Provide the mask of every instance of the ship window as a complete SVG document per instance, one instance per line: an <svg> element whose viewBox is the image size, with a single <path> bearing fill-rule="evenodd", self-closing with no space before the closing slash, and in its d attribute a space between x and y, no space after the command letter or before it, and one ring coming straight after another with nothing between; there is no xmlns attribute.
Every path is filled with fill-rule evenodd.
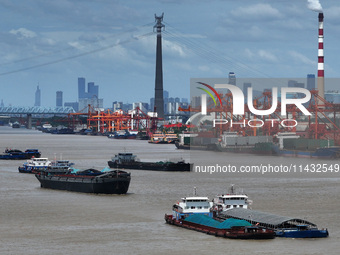
<svg viewBox="0 0 340 255"><path fill-rule="evenodd" d="M201 209L202 209L202 206L199 206L196 208Z"/></svg>
<svg viewBox="0 0 340 255"><path fill-rule="evenodd" d="M195 209L195 206L191 206L191 209Z"/></svg>
<svg viewBox="0 0 340 255"><path fill-rule="evenodd" d="M185 209L189 209L189 206L185 206Z"/></svg>
<svg viewBox="0 0 340 255"><path fill-rule="evenodd" d="M229 208L232 206L228 205L225 207Z"/></svg>
<svg viewBox="0 0 340 255"><path fill-rule="evenodd" d="M233 205L234 208L238 207L236 206L238 205Z"/></svg>
<svg viewBox="0 0 340 255"><path fill-rule="evenodd" d="M240 208L243 208L243 205L239 205Z"/></svg>

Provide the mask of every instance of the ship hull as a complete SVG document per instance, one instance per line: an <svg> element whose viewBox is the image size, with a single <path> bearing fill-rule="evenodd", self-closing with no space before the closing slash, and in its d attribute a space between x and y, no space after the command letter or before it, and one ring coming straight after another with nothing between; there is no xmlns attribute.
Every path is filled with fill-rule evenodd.
<svg viewBox="0 0 340 255"><path fill-rule="evenodd" d="M331 159L340 158L340 147L330 147L320 148L314 151L310 151L292 150L284 150L279 149L276 147L274 147L274 150L277 155L287 157L311 158L324 159Z"/></svg>
<svg viewBox="0 0 340 255"><path fill-rule="evenodd" d="M82 177L64 176L53 175L51 176L40 174L35 174L36 178L38 179L40 183L42 188L61 190L71 191L76 192L90 193L113 194L123 194L127 193L129 187L130 181L130 176L121 178L120 177L106 178L99 178L86 176Z"/></svg>
<svg viewBox="0 0 340 255"><path fill-rule="evenodd" d="M0 155L0 159L7 160L14 160L31 159L32 157L39 158L40 158L41 154L39 151L35 150L27 150L24 152L17 150L9 150L5 152L7 153L1 154Z"/></svg>
<svg viewBox="0 0 340 255"><path fill-rule="evenodd" d="M188 229L197 231L208 234L232 239L274 239L275 235L274 231L266 229L264 232L261 228L251 228L260 232L256 232L258 233L252 232L245 232L245 228L241 227L234 228L228 229L220 229L204 225L193 223L185 220L179 220L173 219L172 215L165 215L165 219L166 223L180 227Z"/></svg>
<svg viewBox="0 0 340 255"><path fill-rule="evenodd" d="M117 169L135 169L142 170L163 171L190 171L192 166L190 163L180 163L182 162L175 163L167 162L163 163L151 162L130 162L122 163L110 161L108 161L108 164L110 168Z"/></svg>
<svg viewBox="0 0 340 255"><path fill-rule="evenodd" d="M277 230L276 232L276 236L280 237L293 238L324 238L329 236L328 230L310 229L306 230Z"/></svg>

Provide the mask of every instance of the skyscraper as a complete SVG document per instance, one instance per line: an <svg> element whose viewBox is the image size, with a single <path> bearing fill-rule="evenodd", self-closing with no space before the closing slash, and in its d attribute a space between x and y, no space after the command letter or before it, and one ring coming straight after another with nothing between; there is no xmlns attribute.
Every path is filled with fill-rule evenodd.
<svg viewBox="0 0 340 255"><path fill-rule="evenodd" d="M243 85L243 94L245 95L249 95L247 94L248 92L248 88L250 88L252 84L249 82L244 82Z"/></svg>
<svg viewBox="0 0 340 255"><path fill-rule="evenodd" d="M307 89L310 90L314 90L316 87L315 74L307 74Z"/></svg>
<svg viewBox="0 0 340 255"><path fill-rule="evenodd" d="M85 87L85 78L81 77L79 77L78 80L78 98L86 98Z"/></svg>
<svg viewBox="0 0 340 255"><path fill-rule="evenodd" d="M37 89L35 93L35 101L34 106L41 106L41 92L38 84Z"/></svg>
<svg viewBox="0 0 340 255"><path fill-rule="evenodd" d="M63 92L61 91L57 91L56 94L56 107L62 107L63 105Z"/></svg>
<svg viewBox="0 0 340 255"><path fill-rule="evenodd" d="M232 85L236 85L236 76L234 72L229 72L229 79L228 83Z"/></svg>
<svg viewBox="0 0 340 255"><path fill-rule="evenodd" d="M99 87L97 84L96 86L94 82L89 82L88 85L88 89L87 98L91 98L95 96L96 97L98 98L99 97L98 92L99 94Z"/></svg>

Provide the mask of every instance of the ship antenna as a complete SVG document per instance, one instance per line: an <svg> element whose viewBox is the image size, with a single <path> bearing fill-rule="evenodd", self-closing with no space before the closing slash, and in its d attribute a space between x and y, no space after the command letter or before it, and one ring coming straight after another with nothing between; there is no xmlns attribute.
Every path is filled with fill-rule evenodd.
<svg viewBox="0 0 340 255"><path fill-rule="evenodd" d="M234 194L234 184L231 184L231 189L230 187L231 193L232 194Z"/></svg>
<svg viewBox="0 0 340 255"><path fill-rule="evenodd" d="M197 194L196 190L197 190L195 186L194 189L193 195L196 196L197 196Z"/></svg>

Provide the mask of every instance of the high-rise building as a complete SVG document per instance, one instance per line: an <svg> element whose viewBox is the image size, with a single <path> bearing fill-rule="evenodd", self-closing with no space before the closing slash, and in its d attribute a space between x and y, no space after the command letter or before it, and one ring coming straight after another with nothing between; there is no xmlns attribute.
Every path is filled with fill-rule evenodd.
<svg viewBox="0 0 340 255"><path fill-rule="evenodd" d="M79 100L81 98L86 98L85 87L85 78L81 77L79 77L78 80L78 96Z"/></svg>
<svg viewBox="0 0 340 255"><path fill-rule="evenodd" d="M314 90L316 87L316 83L315 74L307 74L307 89L310 90Z"/></svg>
<svg viewBox="0 0 340 255"><path fill-rule="evenodd" d="M35 93L35 101L34 106L41 106L41 92L38 84L37 89Z"/></svg>
<svg viewBox="0 0 340 255"><path fill-rule="evenodd" d="M193 96L191 99L191 104L192 108L196 108L201 106L201 97L199 96Z"/></svg>
<svg viewBox="0 0 340 255"><path fill-rule="evenodd" d="M138 102L136 102L132 104L133 111L134 110L138 107L142 112L147 113L149 107L148 103Z"/></svg>
<svg viewBox="0 0 340 255"><path fill-rule="evenodd" d="M181 101L182 99L182 103L188 103L188 98L182 98Z"/></svg>
<svg viewBox="0 0 340 255"><path fill-rule="evenodd" d="M56 107L62 107L63 105L63 92L61 91L57 91L56 94Z"/></svg>
<svg viewBox="0 0 340 255"><path fill-rule="evenodd" d="M154 111L155 99L156 98L150 98L150 111L154 112L152 111Z"/></svg>
<svg viewBox="0 0 340 255"><path fill-rule="evenodd" d="M164 90L163 93L163 98L165 99L169 98L169 92L166 90Z"/></svg>
<svg viewBox="0 0 340 255"><path fill-rule="evenodd" d="M296 87L297 81L293 80L288 80L288 87Z"/></svg>
<svg viewBox="0 0 340 255"><path fill-rule="evenodd" d="M78 92L79 110L83 111L83 109L87 108L89 103L92 107L97 108L103 108L103 99L99 99L99 87L97 84L96 86L94 82L89 82L87 85L87 93L85 90L85 78L79 77L78 80Z"/></svg>
<svg viewBox="0 0 340 255"><path fill-rule="evenodd" d="M66 107L71 107L75 110L74 111L78 112L79 110L79 103L77 102L65 102L64 105Z"/></svg>
<svg viewBox="0 0 340 255"><path fill-rule="evenodd" d="M89 82L88 85L88 89L87 98L97 97L98 99L99 95L99 87L97 84L96 86L94 82Z"/></svg>
<svg viewBox="0 0 340 255"><path fill-rule="evenodd" d="M94 109L103 108L103 99L99 99L96 97L92 97L94 98L87 98L79 99L79 111L82 112L87 112L88 110L88 105L91 105Z"/></svg>
<svg viewBox="0 0 340 255"><path fill-rule="evenodd" d="M118 110L122 110L123 108L123 102L120 102L114 101L112 107L114 112L116 112Z"/></svg>
<svg viewBox="0 0 340 255"><path fill-rule="evenodd" d="M228 83L232 85L236 85L236 76L234 72L229 72L229 79Z"/></svg>
<svg viewBox="0 0 340 255"><path fill-rule="evenodd" d="M247 93L248 89L249 88L250 88L252 84L249 82L244 82L243 85L243 94L246 95L247 95L248 91Z"/></svg>

